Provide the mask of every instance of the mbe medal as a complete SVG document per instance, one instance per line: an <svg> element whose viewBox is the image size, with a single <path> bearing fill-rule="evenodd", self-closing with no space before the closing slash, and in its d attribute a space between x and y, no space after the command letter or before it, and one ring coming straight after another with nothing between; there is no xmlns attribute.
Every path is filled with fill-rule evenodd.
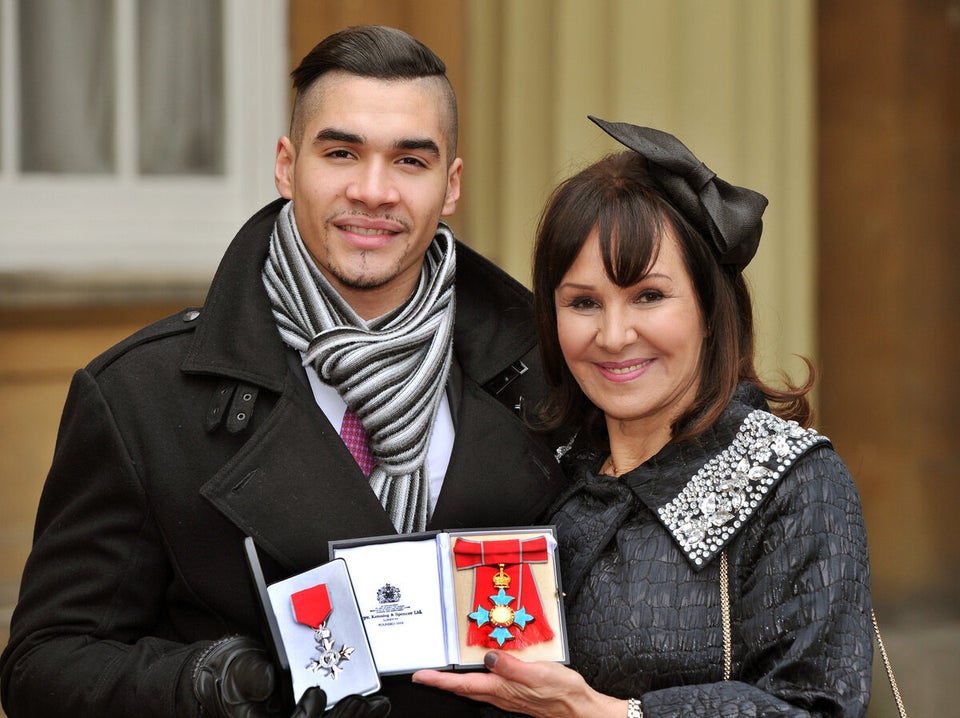
<svg viewBox="0 0 960 718"><path fill-rule="evenodd" d="M340 649L336 649L332 634L326 623L332 610L326 584L318 584L317 586L299 591L291 595L296 622L309 626L314 629L315 648L317 653L316 657L312 658L306 667L318 674L321 670L324 676L336 679L343 668L340 663L349 660L355 648L342 644Z"/></svg>

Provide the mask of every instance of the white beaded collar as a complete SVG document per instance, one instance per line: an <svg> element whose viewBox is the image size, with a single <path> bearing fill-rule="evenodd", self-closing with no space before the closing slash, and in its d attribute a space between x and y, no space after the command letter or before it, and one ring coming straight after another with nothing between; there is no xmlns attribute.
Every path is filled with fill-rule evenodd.
<svg viewBox="0 0 960 718"><path fill-rule="evenodd" d="M711 560L757 508L767 494L798 458L817 444L828 443L828 439L812 429L805 429L793 421L786 421L766 411L754 409L742 422L732 443L705 464L672 500L658 509L658 516L696 569L702 568Z"/></svg>

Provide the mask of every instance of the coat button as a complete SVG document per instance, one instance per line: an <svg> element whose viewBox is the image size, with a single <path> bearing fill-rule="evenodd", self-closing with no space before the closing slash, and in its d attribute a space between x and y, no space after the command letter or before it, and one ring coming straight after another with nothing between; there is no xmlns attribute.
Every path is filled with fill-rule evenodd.
<svg viewBox="0 0 960 718"><path fill-rule="evenodd" d="M185 322L191 322L197 319L200 315L200 310L188 310L183 314L182 319Z"/></svg>

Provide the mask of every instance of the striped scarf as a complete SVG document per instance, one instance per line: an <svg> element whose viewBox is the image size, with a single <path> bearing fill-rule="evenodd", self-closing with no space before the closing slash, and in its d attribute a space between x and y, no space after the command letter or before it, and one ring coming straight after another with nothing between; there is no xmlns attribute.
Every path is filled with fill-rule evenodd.
<svg viewBox="0 0 960 718"><path fill-rule="evenodd" d="M425 530L428 517L429 485L425 461L436 412L444 392L452 356L454 309L455 238L443 222L428 249L415 292L403 305L383 316L367 322L358 316L320 272L299 235L291 203L287 203L277 217L262 277L283 342L304 354L303 366L312 365L322 380L335 387L347 405L359 415L369 436L371 450L378 461L368 480L399 533Z"/></svg>

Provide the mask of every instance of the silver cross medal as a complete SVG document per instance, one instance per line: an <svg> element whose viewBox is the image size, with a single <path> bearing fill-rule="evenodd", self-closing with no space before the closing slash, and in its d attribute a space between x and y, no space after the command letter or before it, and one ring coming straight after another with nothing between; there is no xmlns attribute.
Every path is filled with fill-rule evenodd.
<svg viewBox="0 0 960 718"><path fill-rule="evenodd" d="M325 671L324 675L336 679L343 669L340 664L343 661L348 661L355 649L344 644L337 650L330 630L326 628L325 623L316 629L314 634L318 656L312 659L306 667L315 672Z"/></svg>

